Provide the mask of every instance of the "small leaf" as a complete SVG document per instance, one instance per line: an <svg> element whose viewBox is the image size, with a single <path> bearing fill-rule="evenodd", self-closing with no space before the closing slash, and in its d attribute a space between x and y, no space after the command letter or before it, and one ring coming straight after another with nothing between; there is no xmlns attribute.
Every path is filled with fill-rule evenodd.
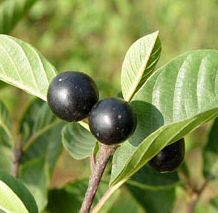
<svg viewBox="0 0 218 213"><path fill-rule="evenodd" d="M154 156L167 145L176 141L183 137L191 131L208 121L218 116L218 55L218 51L212 50L202 50L198 51L189 52L174 59L169 63L158 70L149 78L133 98L131 104L137 114L138 121L136 130L132 137L118 149L114 155L111 180L112 184L116 184L120 181L125 180L135 173L149 161Z"/></svg>
<svg viewBox="0 0 218 213"><path fill-rule="evenodd" d="M208 142L206 146L203 151L204 161L204 174L205 178L210 180L213 179L218 178L218 145L217 147L218 139L218 118L216 118L209 134Z"/></svg>
<svg viewBox="0 0 218 213"><path fill-rule="evenodd" d="M23 212L30 213L38 213L38 211L36 203L33 197L23 184L19 181L5 173L1 171L0 172L0 198L1 196L0 203L0 210L2 210L6 212L14 212L25 213Z"/></svg>
<svg viewBox="0 0 218 213"><path fill-rule="evenodd" d="M31 192L35 199L40 212L44 209L47 204L47 195L49 184L49 178L48 169L44 162L46 161L42 158L40 159L35 159L24 164L20 166L19 177L19 178Z"/></svg>
<svg viewBox="0 0 218 213"><path fill-rule="evenodd" d="M13 158L13 138L10 130L11 128L11 120L10 120L8 111L6 107L3 103L4 102L0 101L0 169L5 171L6 172L10 173L12 168Z"/></svg>
<svg viewBox="0 0 218 213"><path fill-rule="evenodd" d="M152 190L163 189L168 188L174 186L179 183L180 183L179 178L177 172L169 173L160 173L153 169L148 166L145 166L137 172L132 178L127 181L128 184L133 186L138 187L142 189L154 189Z"/></svg>
<svg viewBox="0 0 218 213"><path fill-rule="evenodd" d="M7 0L0 4L0 33L7 34L14 28L19 21L30 9L38 0Z"/></svg>
<svg viewBox="0 0 218 213"><path fill-rule="evenodd" d="M145 36L139 39L134 43L132 45L127 52L122 66L121 80L121 84L123 96L126 101L130 101L131 99L134 95L140 88L152 73L159 59L161 50L161 45L160 40L158 35L159 33L158 31L151 34Z"/></svg>
<svg viewBox="0 0 218 213"><path fill-rule="evenodd" d="M46 96L49 83L56 75L55 68L34 48L30 45L18 39L5 35L0 35L0 80L17 87L23 90L44 100L47 100Z"/></svg>
<svg viewBox="0 0 218 213"><path fill-rule="evenodd" d="M87 157L91 154L96 143L96 140L94 136L87 130L79 124L77 123L73 123L65 126L62 131L62 141L63 145L65 148L73 158L79 160L83 159Z"/></svg>

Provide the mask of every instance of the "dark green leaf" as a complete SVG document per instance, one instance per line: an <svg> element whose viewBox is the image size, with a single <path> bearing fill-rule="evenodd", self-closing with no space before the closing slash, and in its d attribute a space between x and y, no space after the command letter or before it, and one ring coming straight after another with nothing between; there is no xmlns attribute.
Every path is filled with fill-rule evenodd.
<svg viewBox="0 0 218 213"><path fill-rule="evenodd" d="M139 188L132 186L128 186L129 191L130 191L135 199L143 206L147 213L167 213L172 212L175 199L175 189L173 188L162 190L143 190Z"/></svg>
<svg viewBox="0 0 218 213"><path fill-rule="evenodd" d="M133 186L135 186L144 189L155 189L155 190L159 189L163 189L168 188L174 186L179 183L179 178L177 172L169 173L160 173L152 168L149 167L149 166L145 166L137 172L127 183Z"/></svg>
<svg viewBox="0 0 218 213"><path fill-rule="evenodd" d="M47 204L47 195L49 184L49 178L48 167L45 163L45 161L43 158L35 159L26 163L22 165L21 165L19 173L19 178L31 192L35 199L40 212L44 209Z"/></svg>
<svg viewBox="0 0 218 213"><path fill-rule="evenodd" d="M217 147L218 141L218 118L216 118L209 134L208 142L206 146L203 151L204 161L204 177L210 180L218 177L218 145Z"/></svg>
<svg viewBox="0 0 218 213"><path fill-rule="evenodd" d="M8 212L22 212L37 213L38 211L36 203L33 197L27 189L21 182L9 175L1 171L0 172L0 198L1 196L0 203L0 209L5 211Z"/></svg>
<svg viewBox="0 0 218 213"><path fill-rule="evenodd" d="M23 156L22 156L19 174L20 179L23 181L33 194L35 198L38 205L40 211L44 209L47 203L47 192L51 176L56 162L62 150L61 137L61 131L65 123L57 119L53 114L46 103L38 99L33 102L29 107L26 112L22 120L20 129L24 146L23 151Z"/></svg>
<svg viewBox="0 0 218 213"><path fill-rule="evenodd" d="M80 208L87 188L88 180L81 180L65 186L64 188L60 189L56 189L52 190L49 192L49 196L48 211L52 213L59 213L63 212L78 213ZM96 196L93 207L95 205L102 196L107 189L108 187L108 183L102 181L96 195ZM115 200L111 197L107 202L107 206L103 208L104 212L107 212L108 207L112 205ZM119 190L112 196L116 197L119 192Z"/></svg>

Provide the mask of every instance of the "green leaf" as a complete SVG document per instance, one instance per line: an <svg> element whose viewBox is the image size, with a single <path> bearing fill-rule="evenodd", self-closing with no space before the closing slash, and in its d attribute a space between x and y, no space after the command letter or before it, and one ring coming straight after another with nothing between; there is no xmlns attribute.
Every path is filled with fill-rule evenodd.
<svg viewBox="0 0 218 213"><path fill-rule="evenodd" d="M38 205L40 211L44 209L47 204L47 192L53 170L58 158L60 155L62 150L61 137L61 131L66 122L57 119L53 114L46 103L38 99L30 105L25 114L21 122L20 130L24 147L23 150L23 155L20 164L19 178L24 182L33 194L35 198Z"/></svg>
<svg viewBox="0 0 218 213"><path fill-rule="evenodd" d="M55 68L34 48L30 45L18 39L5 35L0 35L0 80L17 87L23 90L44 100L47 100L46 96L49 83L56 75Z"/></svg>
<svg viewBox="0 0 218 213"><path fill-rule="evenodd" d="M111 183L114 184L126 179L135 173L163 148L167 145L176 141L194 129L218 115L218 51L212 50L197 51L189 52L174 59L169 63L158 70L148 79L140 90L136 94L133 98L131 104L137 114L138 121L136 130L132 137L117 150L114 156L112 170Z"/></svg>
<svg viewBox="0 0 218 213"><path fill-rule="evenodd" d="M79 124L77 123L72 123L65 126L62 131L62 141L63 145L72 157L78 160L79 160L83 159L87 157L91 154L96 143L96 140L94 136L86 129Z"/></svg>
<svg viewBox="0 0 218 213"><path fill-rule="evenodd" d="M131 193L136 200L143 206L147 213L167 213L172 212L175 199L175 189L173 188L162 190L143 190L139 188L132 186L128 186L128 188Z"/></svg>
<svg viewBox="0 0 218 213"><path fill-rule="evenodd" d="M210 180L218 177L218 145L217 147L218 139L218 118L216 118L209 134L208 142L206 146L203 151L204 161L204 168L203 170L205 178Z"/></svg>
<svg viewBox="0 0 218 213"><path fill-rule="evenodd" d="M47 203L47 195L49 184L49 178L48 169L43 158L35 159L24 164L20 166L19 177L19 178L31 192L35 199L40 212L46 207Z"/></svg>
<svg viewBox="0 0 218 213"><path fill-rule="evenodd" d="M19 21L30 9L38 0L6 0L8 1L4 1L0 6L0 33L7 34L14 28Z"/></svg>
<svg viewBox="0 0 218 213"><path fill-rule="evenodd" d="M2 210L6 212L14 212L25 213L23 212L30 213L37 213L38 211L36 203L33 197L30 193L22 183L11 176L1 171L0 172L0 198L1 196L0 203L0 210Z"/></svg>
<svg viewBox="0 0 218 213"><path fill-rule="evenodd" d="M6 107L3 103L4 102L0 101L0 169L5 171L6 172L10 173L12 169L13 159L13 138L10 130L11 128L11 120L10 120L8 111Z"/></svg>
<svg viewBox="0 0 218 213"><path fill-rule="evenodd" d="M87 188L88 180L84 179L84 180L77 181L73 183L69 184L64 187L60 189L54 189L49 192L49 201L48 206L47 208L48 212L55 213L65 212L78 213L85 195L86 190ZM93 207L99 200L107 189L109 184L103 181L102 181L97 192L94 202L94 203ZM112 195L115 197L111 197L107 202L107 206L103 207L105 213L109 206L110 206L114 203L115 199L119 194L119 190Z"/></svg>
<svg viewBox="0 0 218 213"><path fill-rule="evenodd" d="M145 36L139 39L134 43L132 45L127 52L122 66L121 80L121 84L123 96L126 101L130 101L133 96L137 92L147 79L152 73L159 59L161 51L161 45L159 37L159 33L158 31L151 34Z"/></svg>
<svg viewBox="0 0 218 213"><path fill-rule="evenodd" d="M149 166L145 166L141 169L132 177L126 182L130 185L141 188L142 189L154 189L152 190L163 189L168 188L174 186L180 182L179 179L177 172L169 173L160 173L152 168L149 167Z"/></svg>
<svg viewBox="0 0 218 213"><path fill-rule="evenodd" d="M61 130L65 124L65 123L57 119L53 114L46 103L38 99L30 105L25 114L21 122L21 126L20 130L24 147L24 152L21 163L25 163L31 160L41 158L43 157L45 159L45 163L49 166L50 173L52 172L56 162L62 150L61 137Z"/></svg>

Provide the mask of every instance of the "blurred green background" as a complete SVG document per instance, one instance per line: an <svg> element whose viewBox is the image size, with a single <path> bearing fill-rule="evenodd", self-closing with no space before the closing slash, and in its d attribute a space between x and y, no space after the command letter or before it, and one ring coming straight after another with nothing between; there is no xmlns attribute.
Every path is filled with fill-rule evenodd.
<svg viewBox="0 0 218 213"><path fill-rule="evenodd" d="M159 66L166 62L173 57L185 51L202 48L218 48L218 42L217 38L218 30L217 26L218 12L218 0L160 0L143 0L139 1L127 0L83 0L79 1L73 0L38 0L29 13L17 26L11 34L30 43L40 50L60 71L67 70L81 70L93 75L100 85L107 85L108 92L113 94L113 89L119 91L120 73L122 63L125 53L131 44L140 37L146 34L159 30L162 43L162 54Z"/></svg>
<svg viewBox="0 0 218 213"><path fill-rule="evenodd" d="M142 0L138 1L130 0L82 0L78 1L74 0L38 0L33 6L26 16L21 20L10 34L31 44L42 52L45 57L55 65L59 72L67 70L76 70L83 71L91 75L97 82L100 92L100 97L110 96L118 94L120 90L120 74L123 59L127 50L132 43L139 38L154 31L159 30L162 44L162 52L160 60L157 66L161 66L174 57L186 51L197 49L218 49L218 39L217 41L218 29L217 25L218 17L218 0ZM65 183L77 178L86 177L89 171L88 165L88 161L82 161L80 162L72 160L68 154L64 152L57 165L53 179L52 186L62 185ZM0 89L0 97L8 107L14 121L14 130L15 132L22 114L32 99L32 97L21 91L10 86ZM193 143L188 143L187 149L192 151L186 155L186 160L192 162L191 167L193 181L198 185L202 183L202 178L200 174L202 161L201 156L201 150L205 138L201 135L206 132L208 128L202 127L186 138ZM193 155L196 160L193 163ZM0 0L0 4L4 1Z"/></svg>

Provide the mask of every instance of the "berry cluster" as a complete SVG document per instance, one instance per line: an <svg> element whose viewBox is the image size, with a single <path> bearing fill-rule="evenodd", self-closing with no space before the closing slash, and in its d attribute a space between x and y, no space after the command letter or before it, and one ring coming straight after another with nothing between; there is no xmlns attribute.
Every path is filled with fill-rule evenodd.
<svg viewBox="0 0 218 213"><path fill-rule="evenodd" d="M92 133L98 140L103 143L108 145L121 143L125 140L134 132L136 125L136 118L129 104L122 99L118 98L108 98L98 101L99 97L99 93L96 85L94 81L86 74L81 72L68 71L60 74L55 77L52 81L49 87L47 96L47 100L50 107L54 114L58 117L69 122L74 121L79 121L89 116L89 126Z"/></svg>
<svg viewBox="0 0 218 213"><path fill-rule="evenodd" d="M58 117L69 122L74 121L79 121L87 117L88 117L90 130L97 139L100 142L107 145L118 144L126 140L134 131L136 127L136 117L130 105L122 99L113 97L112 98L108 98L98 101L99 97L99 93L95 82L87 75L85 73L72 71L67 71L56 76L51 83L48 90L47 99L49 105L54 114ZM166 147L158 154L154 158L149 161L149 165L160 172L172 172L180 165L184 158L185 147L184 139L182 139Z"/></svg>

